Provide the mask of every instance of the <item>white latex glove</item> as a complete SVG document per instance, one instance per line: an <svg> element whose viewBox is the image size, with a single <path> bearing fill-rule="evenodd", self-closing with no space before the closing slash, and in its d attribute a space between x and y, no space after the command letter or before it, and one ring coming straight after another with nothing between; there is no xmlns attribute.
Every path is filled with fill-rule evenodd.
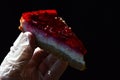
<svg viewBox="0 0 120 80"><path fill-rule="evenodd" d="M11 47L9 52L1 64L0 69L0 80L58 80L62 74L65 70L68 64L68 62L57 59L56 57L51 54L46 53L46 52L39 48L40 47L35 48L35 39L31 32L26 32L24 33L20 33L20 34L14 43L12 47Z"/></svg>

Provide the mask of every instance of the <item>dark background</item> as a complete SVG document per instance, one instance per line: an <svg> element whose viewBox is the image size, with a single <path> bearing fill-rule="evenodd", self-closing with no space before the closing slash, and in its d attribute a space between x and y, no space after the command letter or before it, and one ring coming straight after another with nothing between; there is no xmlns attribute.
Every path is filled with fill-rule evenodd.
<svg viewBox="0 0 120 80"><path fill-rule="evenodd" d="M5 2L1 2L0 9L1 10L0 15L0 38L0 63L8 52L13 43L19 34L20 32L18 29L19 23L20 25L19 20L23 12L28 11L43 9L56 9L58 12L59 16L61 16L72 29L79 38L80 39L81 39L85 46L88 52L87 53L85 56L86 66L87 64L87 69L84 71L79 71L75 69L74 69L69 66L62 76L60 80L97 80L101 79L102 80L110 78L115 80L116 77L113 76L113 72L114 74L116 70L114 67L116 63L115 64L113 52L115 55L115 49L118 49L114 47L115 45L116 44L112 42L115 42L114 37L117 36L112 33L118 33L114 31L113 21L112 17L113 17L112 13L113 9L112 6L112 2L98 2L95 0L85 0L81 1L69 0L11 0L3 1Z"/></svg>

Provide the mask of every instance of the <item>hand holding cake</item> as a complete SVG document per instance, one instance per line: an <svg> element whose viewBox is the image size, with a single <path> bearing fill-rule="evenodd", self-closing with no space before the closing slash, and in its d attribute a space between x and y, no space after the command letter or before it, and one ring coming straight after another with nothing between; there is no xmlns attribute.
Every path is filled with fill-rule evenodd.
<svg viewBox="0 0 120 80"><path fill-rule="evenodd" d="M56 11L57 10L39 10L37 11L27 12L23 13L20 20L20 24L19 29L22 31L19 36L14 43L6 57L4 59L0 67L0 80L58 80L67 67L69 65L74 68L78 70L83 70L85 69L85 65L84 56L86 54L86 50L83 44L75 34L72 30L61 17L59 17Z"/></svg>
<svg viewBox="0 0 120 80"><path fill-rule="evenodd" d="M68 65L68 62L61 60L57 58L53 55L48 53L42 49L38 47L35 47L35 38L33 34L29 32L24 32L26 33L21 32L19 36L15 41L13 45L10 49L9 53L7 55L4 59L1 65L0 66L0 80L58 80L61 76L62 74L66 69Z"/></svg>

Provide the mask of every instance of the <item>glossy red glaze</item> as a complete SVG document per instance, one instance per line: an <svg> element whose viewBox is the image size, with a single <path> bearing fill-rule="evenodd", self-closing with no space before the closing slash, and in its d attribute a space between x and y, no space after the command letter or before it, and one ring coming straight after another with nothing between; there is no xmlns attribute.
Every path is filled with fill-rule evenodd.
<svg viewBox="0 0 120 80"><path fill-rule="evenodd" d="M26 21L31 25L36 28L38 28L38 29L43 31L47 34L53 37L59 41L63 43L64 43L77 51L83 53L81 54L85 54L86 52L86 50L83 44L72 31L70 27L68 27L68 26L62 18L58 16L56 10L38 10L40 11L27 12L22 14L22 18Z"/></svg>

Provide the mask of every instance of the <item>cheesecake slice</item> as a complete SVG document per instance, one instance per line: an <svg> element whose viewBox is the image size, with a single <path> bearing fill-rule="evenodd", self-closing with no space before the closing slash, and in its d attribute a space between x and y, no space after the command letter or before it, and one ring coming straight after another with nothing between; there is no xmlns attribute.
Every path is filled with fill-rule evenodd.
<svg viewBox="0 0 120 80"><path fill-rule="evenodd" d="M63 19L58 15L56 10L37 10L39 11L24 12L21 17L20 22L20 24L19 29L24 32L28 31L34 34L35 36L39 47L44 49L44 50L49 52L50 53L55 55L59 58L68 61L70 66L76 69L81 70L85 69L85 65L84 56L85 55L87 51L84 46L83 44L71 29Z"/></svg>

